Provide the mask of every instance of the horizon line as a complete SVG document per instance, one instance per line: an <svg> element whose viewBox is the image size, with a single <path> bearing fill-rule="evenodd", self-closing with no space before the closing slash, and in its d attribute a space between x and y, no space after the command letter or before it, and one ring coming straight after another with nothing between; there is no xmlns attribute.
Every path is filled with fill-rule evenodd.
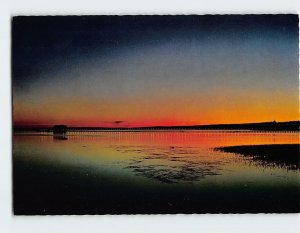
<svg viewBox="0 0 300 233"><path fill-rule="evenodd" d="M56 125L64 125L70 128L116 128L120 129L141 128L153 128L162 127L166 128L179 127L195 127L216 126L220 126L241 125L253 124L280 123L278 124L287 123L296 123L296 122L300 123L300 120L283 121L279 121L273 120L274 121L254 122L234 123L224 123L204 124L183 125L162 125L142 126L113 126L109 127L105 126L83 126L78 125L74 126L75 125L69 125L61 123L57 124L51 124L45 125L41 124L29 125L17 125L13 124L13 128L51 128L55 126Z"/></svg>

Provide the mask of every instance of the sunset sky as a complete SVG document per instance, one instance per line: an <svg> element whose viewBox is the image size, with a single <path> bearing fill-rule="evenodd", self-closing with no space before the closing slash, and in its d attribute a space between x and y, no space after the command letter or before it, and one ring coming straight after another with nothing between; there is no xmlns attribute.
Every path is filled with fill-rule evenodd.
<svg viewBox="0 0 300 233"><path fill-rule="evenodd" d="M290 121L299 119L299 84L298 15L271 15L249 16L154 16L48 17L17 17L13 18L12 58L13 114L14 125L21 126L65 124L69 126L102 126L115 127L170 125L195 125L221 123L235 123L273 121Z"/></svg>

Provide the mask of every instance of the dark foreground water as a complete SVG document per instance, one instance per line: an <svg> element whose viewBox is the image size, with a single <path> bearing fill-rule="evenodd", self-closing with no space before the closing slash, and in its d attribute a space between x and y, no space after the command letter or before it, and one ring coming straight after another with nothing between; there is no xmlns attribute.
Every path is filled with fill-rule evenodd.
<svg viewBox="0 0 300 233"><path fill-rule="evenodd" d="M285 144L299 144L299 134L282 132L278 133L214 131L192 131L190 132L116 132L88 133L68 135L67 140L49 135L15 135L13 145L13 179L14 213L18 215L56 214L148 214L197 213L278 213L299 212L299 193L300 189L299 178L299 146L284 147ZM253 156L249 153L244 155L241 148L231 146L250 145L271 145L280 143L281 151L276 153L281 158L285 155L295 157L296 164L287 164L276 159L262 159L272 155L269 148L262 157ZM231 149L216 150L215 148L228 147Z"/></svg>

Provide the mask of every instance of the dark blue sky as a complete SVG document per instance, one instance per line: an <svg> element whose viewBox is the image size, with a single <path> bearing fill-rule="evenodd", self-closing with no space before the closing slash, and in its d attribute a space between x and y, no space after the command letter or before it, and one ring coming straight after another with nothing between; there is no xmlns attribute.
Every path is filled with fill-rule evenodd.
<svg viewBox="0 0 300 233"><path fill-rule="evenodd" d="M58 17L13 17L13 73L16 86L22 86L37 79L43 78L37 74L49 72L53 69L58 69L67 62L75 62L79 60L85 60L95 55L105 57L118 56L121 50L139 46L146 46L157 45L166 42L183 38L214 41L219 39L232 42L232 44L247 40L256 37L282 38L296 44L298 35L298 17L295 15L251 15L241 16L237 15L223 16L211 16L80 16Z"/></svg>

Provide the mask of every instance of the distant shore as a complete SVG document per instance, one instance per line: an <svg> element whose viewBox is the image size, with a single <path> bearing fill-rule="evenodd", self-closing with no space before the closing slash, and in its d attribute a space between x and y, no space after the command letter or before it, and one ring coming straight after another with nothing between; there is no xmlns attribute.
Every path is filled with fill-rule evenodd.
<svg viewBox="0 0 300 233"><path fill-rule="evenodd" d="M67 131L75 132L90 131L132 131L130 132L138 131L136 132L143 131L169 131L200 130L233 130L240 131L240 130L249 131L299 131L300 127L300 121L278 122L273 121L273 122L250 123L236 124L224 124L202 125L178 126L161 126L139 127L75 127L65 126ZM53 128L56 126L49 126L45 127L37 126L14 126L13 129L14 132L26 132L30 131L37 132L53 132Z"/></svg>

